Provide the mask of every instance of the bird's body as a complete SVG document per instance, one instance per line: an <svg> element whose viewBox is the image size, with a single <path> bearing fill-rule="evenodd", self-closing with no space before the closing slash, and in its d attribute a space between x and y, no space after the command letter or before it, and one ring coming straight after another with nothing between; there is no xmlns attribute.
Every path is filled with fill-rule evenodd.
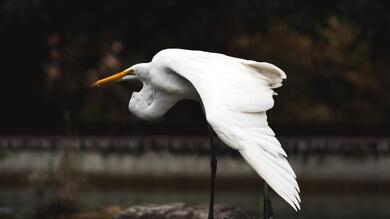
<svg viewBox="0 0 390 219"><path fill-rule="evenodd" d="M299 189L294 172L286 159L287 155L276 138L274 133L267 123L266 111L274 106L273 94L277 94L272 89L281 86L286 76L282 70L272 64L236 58L216 53L178 49L165 49L155 55L150 63L143 63L135 65L125 71L133 73L131 75L121 76L120 80L137 79L142 81L143 87L140 92L134 92L130 100L129 107L130 111L140 118L149 119L160 117L165 113L178 101L184 99L190 99L200 101L203 106L207 120L219 138L227 145L239 151L243 157L267 183L271 188L292 206L295 210L300 209Z"/></svg>

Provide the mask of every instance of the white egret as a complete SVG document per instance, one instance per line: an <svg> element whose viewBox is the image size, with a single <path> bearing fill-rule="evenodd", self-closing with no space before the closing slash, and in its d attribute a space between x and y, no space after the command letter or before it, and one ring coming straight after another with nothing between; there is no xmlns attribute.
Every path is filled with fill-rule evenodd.
<svg viewBox="0 0 390 219"><path fill-rule="evenodd" d="M282 86L282 80L286 79L286 75L281 69L269 63L236 58L221 54L180 49L165 49L156 54L151 62L137 64L121 72L96 82L92 86L100 86L111 82L135 79L143 83L142 89L138 92L133 92L129 104L129 110L138 117L149 120L162 116L178 101L184 99L190 99L198 101L202 104L207 121L219 138L227 145L239 151L242 156L277 194L281 197L296 210L300 209L299 187L296 180L296 175L286 159L287 155L276 138L274 131L268 126L266 112L274 106L273 95L277 95L272 89ZM216 165L215 152L213 152L212 165L212 182L209 218L212 213L214 181Z"/></svg>

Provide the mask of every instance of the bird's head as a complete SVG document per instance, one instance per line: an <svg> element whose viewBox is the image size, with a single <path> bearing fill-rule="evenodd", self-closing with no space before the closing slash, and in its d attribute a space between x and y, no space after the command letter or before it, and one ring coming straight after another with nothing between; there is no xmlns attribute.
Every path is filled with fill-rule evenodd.
<svg viewBox="0 0 390 219"><path fill-rule="evenodd" d="M133 65L132 67L128 68L125 70L110 76L97 81L90 86L93 87L98 87L113 83L114 82L124 81L136 79L134 80L140 80L141 82L148 81L149 79L149 67L148 63L141 63L139 64Z"/></svg>
<svg viewBox="0 0 390 219"><path fill-rule="evenodd" d="M141 63L132 66L123 71L99 80L90 86L93 87L99 87L116 82L131 80L137 80L141 81L143 85L141 90L138 92L133 91L129 103L129 110L138 117L144 119L148 120L153 119L159 117L165 113L166 111L155 97L154 87L151 82L150 63Z"/></svg>

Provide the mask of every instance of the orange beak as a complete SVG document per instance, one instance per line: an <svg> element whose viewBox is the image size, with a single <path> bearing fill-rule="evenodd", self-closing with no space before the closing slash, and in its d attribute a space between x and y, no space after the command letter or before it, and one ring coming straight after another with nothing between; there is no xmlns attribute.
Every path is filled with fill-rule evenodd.
<svg viewBox="0 0 390 219"><path fill-rule="evenodd" d="M133 74L133 70L131 69L127 69L123 71L108 77L102 79L97 81L98 82L93 83L90 87L99 87L103 85L105 85L114 82L120 81L124 76Z"/></svg>

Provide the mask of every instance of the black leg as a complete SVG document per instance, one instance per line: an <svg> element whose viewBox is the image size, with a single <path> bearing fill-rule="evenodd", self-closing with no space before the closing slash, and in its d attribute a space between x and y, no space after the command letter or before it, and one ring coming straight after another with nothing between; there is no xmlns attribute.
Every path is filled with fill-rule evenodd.
<svg viewBox="0 0 390 219"><path fill-rule="evenodd" d="M263 207L263 219L273 219L274 217L271 202L269 195L268 188L268 186L266 182L264 182L264 187L263 202L264 200Z"/></svg>
<svg viewBox="0 0 390 219"><path fill-rule="evenodd" d="M210 190L210 199L209 206L208 219L213 219L214 217L213 212L214 214L214 200L215 182L217 166L217 163L216 152L213 139L213 131L209 124L208 126L209 134L211 150L211 160L210 164L211 168Z"/></svg>

